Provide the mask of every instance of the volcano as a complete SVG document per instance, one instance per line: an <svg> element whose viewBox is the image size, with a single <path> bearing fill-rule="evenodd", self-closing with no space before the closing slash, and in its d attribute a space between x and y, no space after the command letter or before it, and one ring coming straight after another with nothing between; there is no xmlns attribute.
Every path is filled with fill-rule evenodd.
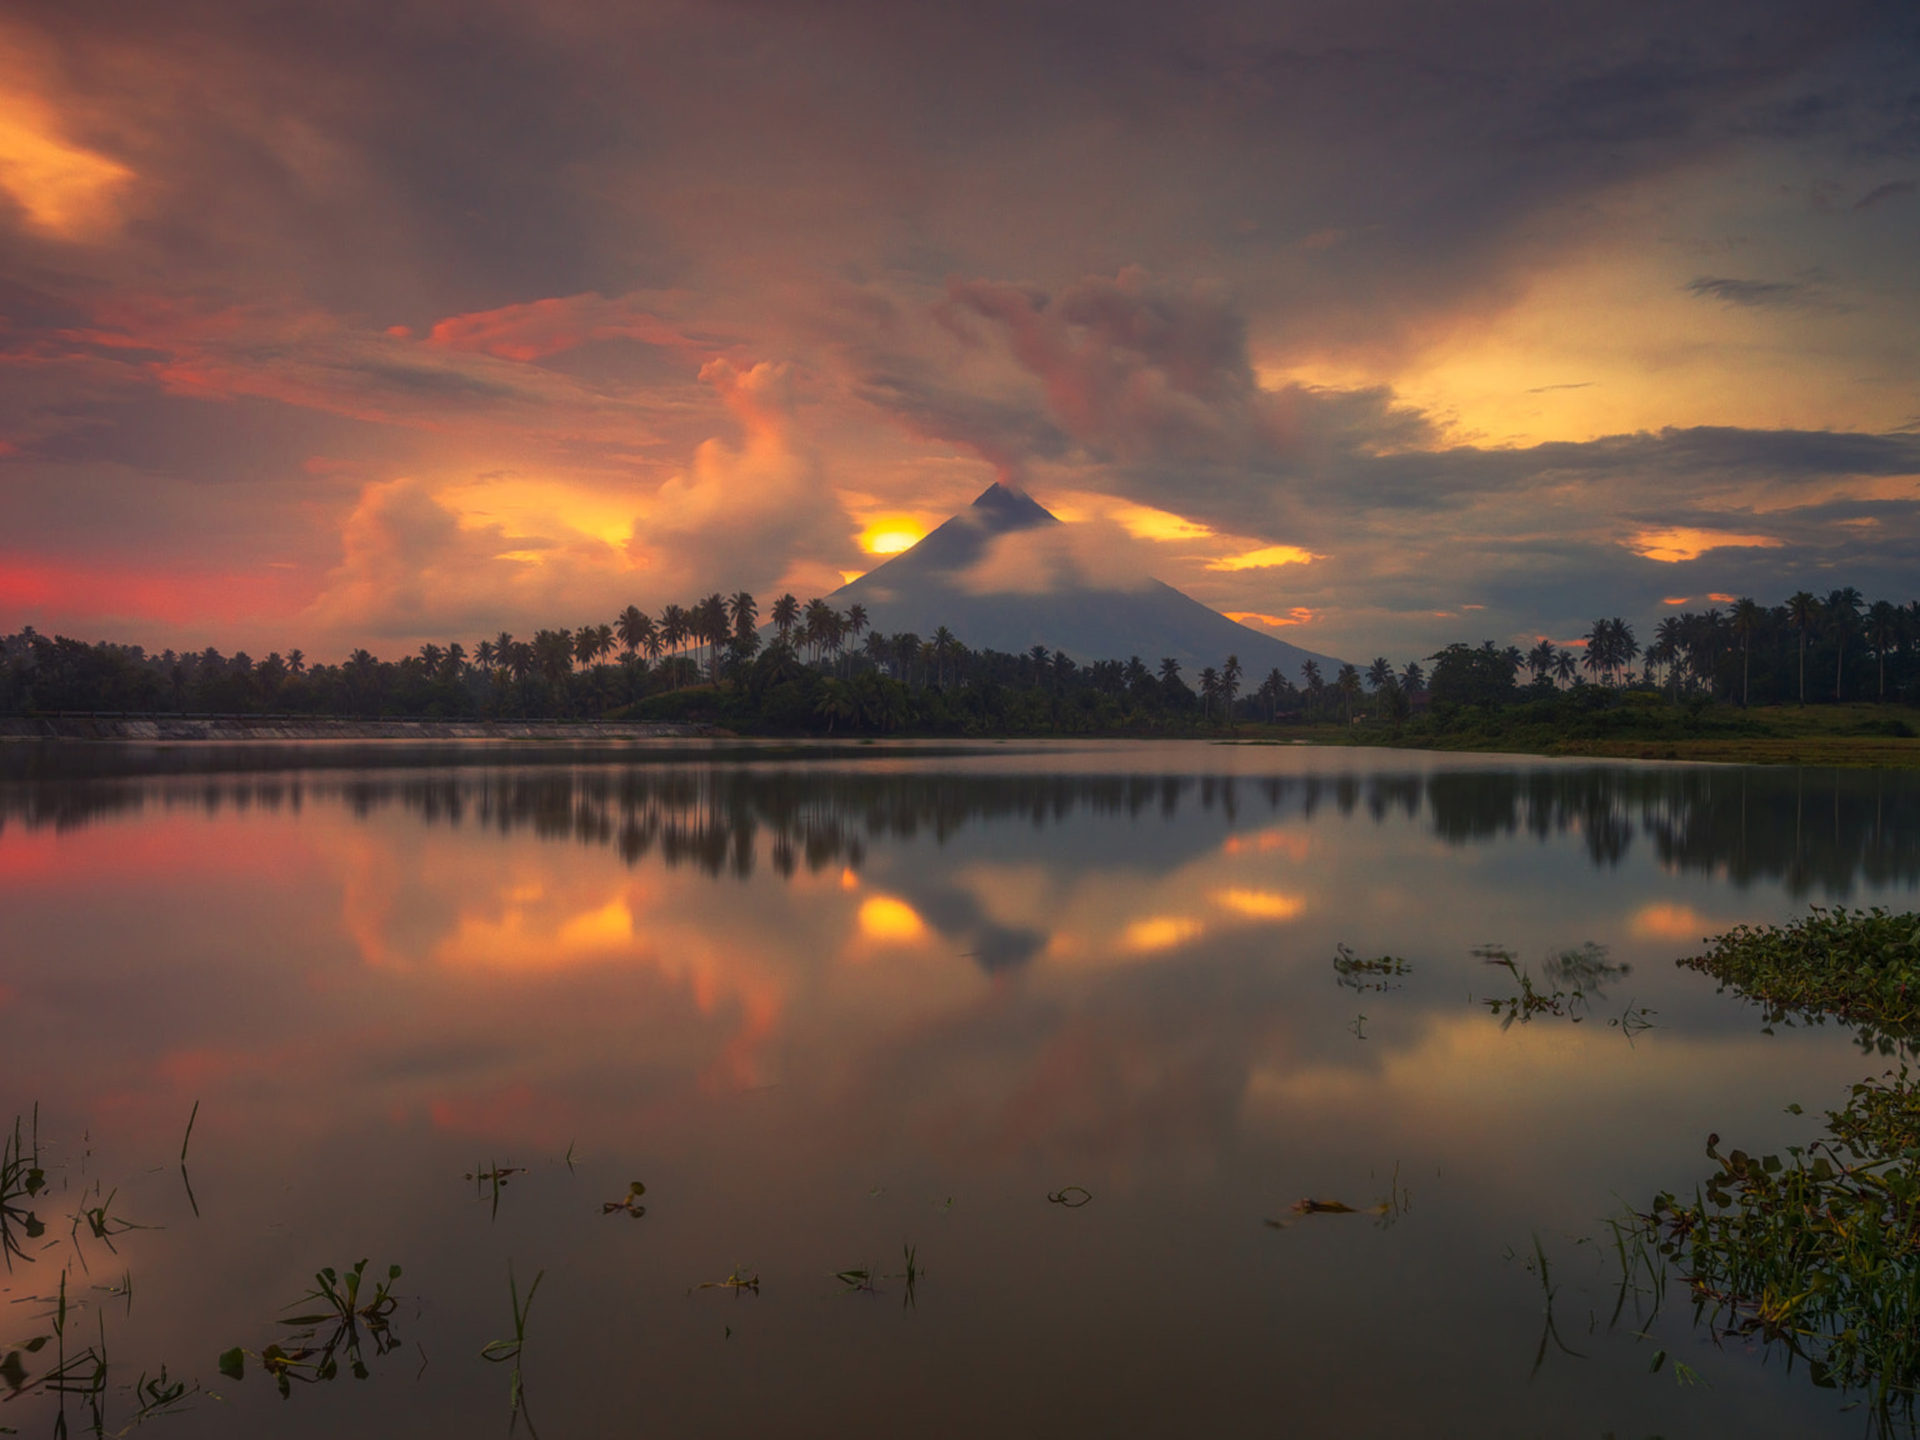
<svg viewBox="0 0 1920 1440"><path fill-rule="evenodd" d="M1342 661L1283 642L1234 621L1167 584L1143 576L1134 584L1057 581L1044 589L995 590L979 572L1001 540L1027 532L1044 542L1047 528L1066 524L1021 490L996 482L961 513L953 516L909 548L834 592L831 599L841 609L856 601L866 608L872 628L885 633L910 631L927 637L943 624L969 647L1018 654L1038 645L1067 654L1083 665L1102 659L1124 660L1137 655L1153 669L1167 656L1177 660L1190 681L1206 665L1219 666L1229 654L1238 655L1246 681L1256 683L1272 668L1299 685L1302 663L1314 659L1330 680Z"/></svg>

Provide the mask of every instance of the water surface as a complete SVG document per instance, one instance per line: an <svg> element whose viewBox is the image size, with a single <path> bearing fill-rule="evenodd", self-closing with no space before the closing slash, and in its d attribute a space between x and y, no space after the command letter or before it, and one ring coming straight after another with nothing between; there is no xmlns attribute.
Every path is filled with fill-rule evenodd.
<svg viewBox="0 0 1920 1440"><path fill-rule="evenodd" d="M154 1421L184 1435L504 1433L512 1367L482 1361L481 1346L512 1333L507 1282L544 1272L520 1361L525 1413L542 1434L1177 1434L1857 1434L1862 1418L1760 1350L1714 1344L1679 1303L1643 1325L1618 1298L1604 1219L1702 1178L1709 1130L1756 1151L1804 1141L1853 1081L1881 1067L1839 1027L1782 1028L1673 960L1734 922L1786 920L1812 903L1913 905L1920 874L1920 788L1909 774L1576 763L1259 747L1100 744L756 758L576 757L545 765L483 748L289 769L268 750L215 773L46 775L0 784L0 1099L39 1122L47 1231L4 1278L0 1349L39 1332L66 1271L70 1348L106 1347L106 1432L133 1421L142 1373L198 1383L186 1413ZM215 1367L221 1351L267 1347L317 1267L402 1264L393 1352L282 1401L255 1366L236 1384ZM1492 945L1543 988L1586 982L1576 1013L1504 1025L1485 1003L1517 992ZM0 1425L49 1432L57 1396L0 1401ZM1408 965L1401 976L1338 973L1339 948ZM96 1238L83 1213L113 1193L108 1213L147 1227ZM1648 1369L1658 1347L1692 1367L1695 1385ZM646 1214L602 1213L640 1179ZM1353 1205L1356 1214L1296 1214L1304 1197ZM74 1434L94 1423L87 1399L67 1397ZM503 1190L462 1177L510 1168ZM757 1276L758 1292L701 1285Z"/></svg>

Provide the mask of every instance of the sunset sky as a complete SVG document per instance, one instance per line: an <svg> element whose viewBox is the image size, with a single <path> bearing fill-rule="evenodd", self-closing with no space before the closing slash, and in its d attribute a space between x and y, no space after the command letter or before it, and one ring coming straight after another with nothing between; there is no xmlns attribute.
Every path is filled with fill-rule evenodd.
<svg viewBox="0 0 1920 1440"><path fill-rule="evenodd" d="M0 634L20 627L161 646L339 654L602 620L719 590L824 594L1005 479L1199 599L1322 653L1407 660L1451 639L1571 639L1602 613L1649 625L1670 607L1847 585L1902 602L1920 590L1920 8L1908 3L1423 4L1413 0L972 5L646 3L222 5L10 0L0 24Z"/></svg>

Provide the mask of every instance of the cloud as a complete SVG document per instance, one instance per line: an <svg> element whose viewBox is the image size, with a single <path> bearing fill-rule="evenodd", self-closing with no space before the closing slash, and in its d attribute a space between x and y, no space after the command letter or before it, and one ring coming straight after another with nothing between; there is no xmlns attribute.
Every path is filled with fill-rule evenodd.
<svg viewBox="0 0 1920 1440"><path fill-rule="evenodd" d="M681 593L790 583L823 591L838 587L837 560L855 560L861 553L853 538L857 527L839 499L820 457L800 432L795 406L793 365L763 361L744 371L719 358L702 367L700 378L714 389L745 434L742 445L711 437L697 447L690 467L661 485L635 527L634 552L649 569L653 589Z"/></svg>
<svg viewBox="0 0 1920 1440"><path fill-rule="evenodd" d="M1744 548L1779 549L1783 541L1770 536L1741 534L1695 527L1666 527L1640 531L1625 542L1628 548L1648 559L1669 563L1693 560L1710 550L1729 547Z"/></svg>
<svg viewBox="0 0 1920 1440"><path fill-rule="evenodd" d="M1915 182L1903 180L1884 183L1875 187L1863 195L1852 207L1856 212L1870 209L1877 205L1900 196L1913 194L1916 190Z"/></svg>
<svg viewBox="0 0 1920 1440"><path fill-rule="evenodd" d="M1692 280L1683 288L1699 297L1719 300L1728 304L1749 307L1793 306L1805 303L1808 288L1796 282L1767 281L1704 276Z"/></svg>
<svg viewBox="0 0 1920 1440"><path fill-rule="evenodd" d="M429 344L443 349L487 354L506 360L535 362L597 340L625 339L693 354L712 348L712 340L696 341L677 327L644 310L635 296L609 300L594 293L545 299L445 318L433 324L426 338Z"/></svg>
<svg viewBox="0 0 1920 1440"><path fill-rule="evenodd" d="M606 542L575 533L561 537L513 535L497 525L467 523L417 478L402 478L366 486L341 529L342 559L303 618L321 632L352 643L470 635L491 628L501 615L516 617L516 630L556 624L570 626L583 616L613 615L631 587L631 564Z"/></svg>
<svg viewBox="0 0 1920 1440"><path fill-rule="evenodd" d="M1271 545L1246 553L1218 558L1207 562L1206 569L1218 571L1238 571L1250 569L1272 568L1292 564L1306 564L1319 557L1297 546Z"/></svg>

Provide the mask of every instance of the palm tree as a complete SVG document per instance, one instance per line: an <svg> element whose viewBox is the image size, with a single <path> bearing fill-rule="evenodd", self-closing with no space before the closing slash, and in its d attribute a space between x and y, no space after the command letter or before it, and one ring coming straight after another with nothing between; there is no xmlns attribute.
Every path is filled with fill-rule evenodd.
<svg viewBox="0 0 1920 1440"><path fill-rule="evenodd" d="M1901 610L1888 601L1881 600L1873 603L1867 614L1867 641L1875 654L1879 671L1878 697L1882 702L1885 698L1885 659L1888 652L1895 648L1902 636Z"/></svg>
<svg viewBox="0 0 1920 1440"><path fill-rule="evenodd" d="M945 688L946 661L955 655L960 647L956 638L945 625L940 625L932 638L933 651L938 678L936 683Z"/></svg>
<svg viewBox="0 0 1920 1440"><path fill-rule="evenodd" d="M1401 674L1400 681L1402 688L1410 698L1416 692L1424 690L1426 678L1422 666L1416 661L1410 661ZM1571 656L1563 651L1561 657L1571 663Z"/></svg>
<svg viewBox="0 0 1920 1440"><path fill-rule="evenodd" d="M1158 673L1159 679L1164 686L1170 686L1178 680L1182 668L1178 660L1173 657L1164 657L1160 663Z"/></svg>
<svg viewBox="0 0 1920 1440"><path fill-rule="evenodd" d="M670 603L662 610L660 622L660 634L665 649L671 652L676 658L689 633L690 619L688 612L676 603ZM678 676L676 671L675 689L678 685Z"/></svg>
<svg viewBox="0 0 1920 1440"><path fill-rule="evenodd" d="M1859 610L1863 598L1858 590L1850 586L1830 592L1824 604L1828 626L1836 641L1836 704L1842 699L1842 672L1847 639L1859 622Z"/></svg>
<svg viewBox="0 0 1920 1440"><path fill-rule="evenodd" d="M578 637L570 637L565 630L542 629L537 632L533 644L533 662L556 692L560 692L578 654Z"/></svg>
<svg viewBox="0 0 1920 1440"><path fill-rule="evenodd" d="M514 640L509 636L503 636L507 641L503 663L514 681L523 682L535 667L536 658L534 648L530 643Z"/></svg>
<svg viewBox="0 0 1920 1440"><path fill-rule="evenodd" d="M758 613L755 597L744 589L733 594L726 602L734 633L744 639L755 635Z"/></svg>
<svg viewBox="0 0 1920 1440"><path fill-rule="evenodd" d="M594 627L593 642L593 654L595 660L602 660L615 649L615 634L613 626L603 623Z"/></svg>
<svg viewBox="0 0 1920 1440"><path fill-rule="evenodd" d="M621 643L629 655L635 654L645 643L646 638L653 628L653 620L636 606L630 604L619 615L616 628Z"/></svg>
<svg viewBox="0 0 1920 1440"><path fill-rule="evenodd" d="M859 642L861 636L869 629L869 616L864 604L856 602L851 605L846 613L845 625L848 634L855 643Z"/></svg>
<svg viewBox="0 0 1920 1440"><path fill-rule="evenodd" d="M1316 661L1309 659L1302 663L1301 672L1307 694L1308 704L1307 708L1310 714L1317 712L1324 693L1324 684L1321 671Z"/></svg>
<svg viewBox="0 0 1920 1440"><path fill-rule="evenodd" d="M1585 653L1581 664L1598 679L1611 673L1610 654L1611 630L1605 618L1596 620L1584 639Z"/></svg>
<svg viewBox="0 0 1920 1440"><path fill-rule="evenodd" d="M828 718L828 733L832 733L833 727L836 721L856 718L857 708L851 688L837 678L829 678L823 682L815 707L816 712Z"/></svg>
<svg viewBox="0 0 1920 1440"><path fill-rule="evenodd" d="M1759 605L1749 597L1742 597L1735 602L1731 615L1731 629L1741 639L1742 653L1742 708L1748 705L1750 686L1750 650L1752 638L1760 630L1766 615Z"/></svg>
<svg viewBox="0 0 1920 1440"><path fill-rule="evenodd" d="M597 633L594 626L582 624L573 635L571 643L571 653L583 669L591 663L597 646Z"/></svg>
<svg viewBox="0 0 1920 1440"><path fill-rule="evenodd" d="M1345 702L1346 721L1350 726L1353 722L1352 703L1361 690L1361 679L1357 668L1350 663L1341 665L1334 686Z"/></svg>
<svg viewBox="0 0 1920 1440"><path fill-rule="evenodd" d="M1787 601L1787 609L1790 626L1799 633L1799 704L1805 705L1805 657L1807 634L1820 617L1822 608L1817 598L1804 590L1793 594Z"/></svg>
<svg viewBox="0 0 1920 1440"><path fill-rule="evenodd" d="M1233 718L1233 707L1242 673L1241 662L1236 654L1230 654L1222 668L1219 681L1219 691L1223 704L1223 719L1231 726Z"/></svg>
<svg viewBox="0 0 1920 1440"><path fill-rule="evenodd" d="M1630 675L1632 660L1642 652L1631 627L1623 618L1615 617L1609 623L1611 640L1610 655L1614 664Z"/></svg>
<svg viewBox="0 0 1920 1440"><path fill-rule="evenodd" d="M1681 617L1670 615L1663 618L1656 628L1654 645L1649 652L1650 656L1667 666L1669 684L1676 702L1679 661L1684 630Z"/></svg>
<svg viewBox="0 0 1920 1440"><path fill-rule="evenodd" d="M476 645L474 653L474 662L478 667L489 670L493 668L496 653L494 642L488 639L482 639Z"/></svg>
<svg viewBox="0 0 1920 1440"><path fill-rule="evenodd" d="M1537 682L1551 674L1553 668L1556 648L1551 640L1542 636L1536 645L1528 654L1525 663Z"/></svg>
<svg viewBox="0 0 1920 1440"><path fill-rule="evenodd" d="M1384 656L1375 658L1367 671L1366 678L1369 688L1376 692L1392 681L1394 673L1390 662Z"/></svg>
<svg viewBox="0 0 1920 1440"><path fill-rule="evenodd" d="M772 621L782 641L786 641L800 614L800 604L795 596L789 592L781 595L774 603L770 613Z"/></svg>
<svg viewBox="0 0 1920 1440"><path fill-rule="evenodd" d="M705 598L697 606L698 634L706 644L710 682L718 684L721 652L733 631L726 597L716 591Z"/></svg>
<svg viewBox="0 0 1920 1440"><path fill-rule="evenodd" d="M447 647L444 665L446 674L449 678L458 679L467 669L467 656L463 645L457 641L451 641Z"/></svg>
<svg viewBox="0 0 1920 1440"><path fill-rule="evenodd" d="M1203 703L1203 718L1211 719L1211 706L1214 699L1219 693L1219 675L1212 666L1203 667L1200 678L1200 693Z"/></svg>

